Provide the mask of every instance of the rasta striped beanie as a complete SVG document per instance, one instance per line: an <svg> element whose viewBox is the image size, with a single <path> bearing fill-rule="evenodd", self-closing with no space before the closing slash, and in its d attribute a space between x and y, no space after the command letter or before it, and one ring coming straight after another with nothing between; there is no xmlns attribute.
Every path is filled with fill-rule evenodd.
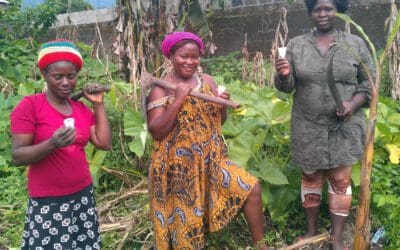
<svg viewBox="0 0 400 250"><path fill-rule="evenodd" d="M39 51L38 60L38 66L41 71L45 69L49 65L55 62L60 61L68 61L72 63L76 66L78 72L82 68L83 62L82 57L75 45L71 41L62 39L63 40L55 40L44 43L41 47Z"/></svg>

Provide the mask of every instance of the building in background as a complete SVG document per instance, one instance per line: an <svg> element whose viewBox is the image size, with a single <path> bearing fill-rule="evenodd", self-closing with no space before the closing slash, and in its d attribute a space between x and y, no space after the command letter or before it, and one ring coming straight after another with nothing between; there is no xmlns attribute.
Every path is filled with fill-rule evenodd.
<svg viewBox="0 0 400 250"><path fill-rule="evenodd" d="M98 9L105 8L114 7L116 4L116 0L86 0L86 2L90 3L94 9ZM22 8L30 7L34 7L39 4L44 2L44 0L23 0L22 3ZM5 0L0 0L0 2L3 1ZM66 1L68 0L64 0Z"/></svg>

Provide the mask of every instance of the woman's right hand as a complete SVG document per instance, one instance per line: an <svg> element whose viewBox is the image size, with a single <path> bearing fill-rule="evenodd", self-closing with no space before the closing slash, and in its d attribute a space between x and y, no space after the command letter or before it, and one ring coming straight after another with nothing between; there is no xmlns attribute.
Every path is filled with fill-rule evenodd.
<svg viewBox="0 0 400 250"><path fill-rule="evenodd" d="M183 103L186 98L189 94L193 88L191 85L182 82L177 84L176 83L175 96L175 101L177 101L181 103Z"/></svg>
<svg viewBox="0 0 400 250"><path fill-rule="evenodd" d="M76 132L75 128L62 126L64 127L61 127L54 132L51 138L51 142L53 143L55 147L63 147L67 146L71 144L75 141L76 133Z"/></svg>
<svg viewBox="0 0 400 250"><path fill-rule="evenodd" d="M288 60L284 58L278 58L275 63L275 67L279 77L282 79L283 79L287 78L290 74L290 68Z"/></svg>

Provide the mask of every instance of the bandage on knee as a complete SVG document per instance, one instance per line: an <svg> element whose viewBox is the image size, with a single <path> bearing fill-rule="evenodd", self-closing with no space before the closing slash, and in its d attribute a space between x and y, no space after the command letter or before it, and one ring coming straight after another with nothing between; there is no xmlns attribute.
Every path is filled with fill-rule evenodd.
<svg viewBox="0 0 400 250"><path fill-rule="evenodd" d="M301 190L301 196L302 206L305 208L317 207L321 205L322 190L323 184L323 175L317 172L312 174L305 174L304 171L302 175Z"/></svg>
<svg viewBox="0 0 400 250"><path fill-rule="evenodd" d="M331 181L328 181L329 204L329 207L330 213L341 216L348 216L350 210L352 198L352 189L350 184L346 187L333 187Z"/></svg>

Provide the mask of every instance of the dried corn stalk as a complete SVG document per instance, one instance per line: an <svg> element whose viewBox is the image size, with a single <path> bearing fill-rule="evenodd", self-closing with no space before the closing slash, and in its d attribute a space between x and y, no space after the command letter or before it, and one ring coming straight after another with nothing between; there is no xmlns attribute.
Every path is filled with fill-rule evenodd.
<svg viewBox="0 0 400 250"><path fill-rule="evenodd" d="M211 41L212 34L210 30L205 16L202 11L199 0L171 1L162 0L155 1L121 0L119 18L116 28L118 34L113 44L113 52L118 62L120 73L122 78L130 82L133 86L132 99L136 107L138 107L139 101L136 94L138 89L140 88L139 84L141 72L146 71L154 73L159 77L163 72L164 62L165 58L161 55L160 45L164 35L175 30L191 30L203 37L208 35L210 39L206 43L209 51L214 53L216 46ZM141 92L145 94L146 90Z"/></svg>
<svg viewBox="0 0 400 250"><path fill-rule="evenodd" d="M270 66L270 70L268 86L271 87L275 86L274 85L275 77L275 61L277 57L277 51L279 47L283 47L286 46L286 42L288 37L287 13L287 12L286 8L282 7L280 13L280 17L273 42L271 47Z"/></svg>
<svg viewBox="0 0 400 250"><path fill-rule="evenodd" d="M256 54L254 58L253 59L253 64L251 74L251 80L255 82L256 84L261 85L265 85L265 75L266 75L264 63L264 58L262 52L256 52Z"/></svg>
<svg viewBox="0 0 400 250"><path fill-rule="evenodd" d="M392 88L391 92L393 100L400 99L400 57L399 59L400 53L400 34L398 31L394 39L388 52L389 74L392 81ZM394 1L393 1L391 5L391 16L387 19L385 24L388 28L388 33L391 34L396 18L398 14L398 9Z"/></svg>
<svg viewBox="0 0 400 250"><path fill-rule="evenodd" d="M242 52L243 57L242 62L242 78L243 82L246 82L248 79L248 71L249 53L247 47L247 33L245 33L245 37L241 52Z"/></svg>

